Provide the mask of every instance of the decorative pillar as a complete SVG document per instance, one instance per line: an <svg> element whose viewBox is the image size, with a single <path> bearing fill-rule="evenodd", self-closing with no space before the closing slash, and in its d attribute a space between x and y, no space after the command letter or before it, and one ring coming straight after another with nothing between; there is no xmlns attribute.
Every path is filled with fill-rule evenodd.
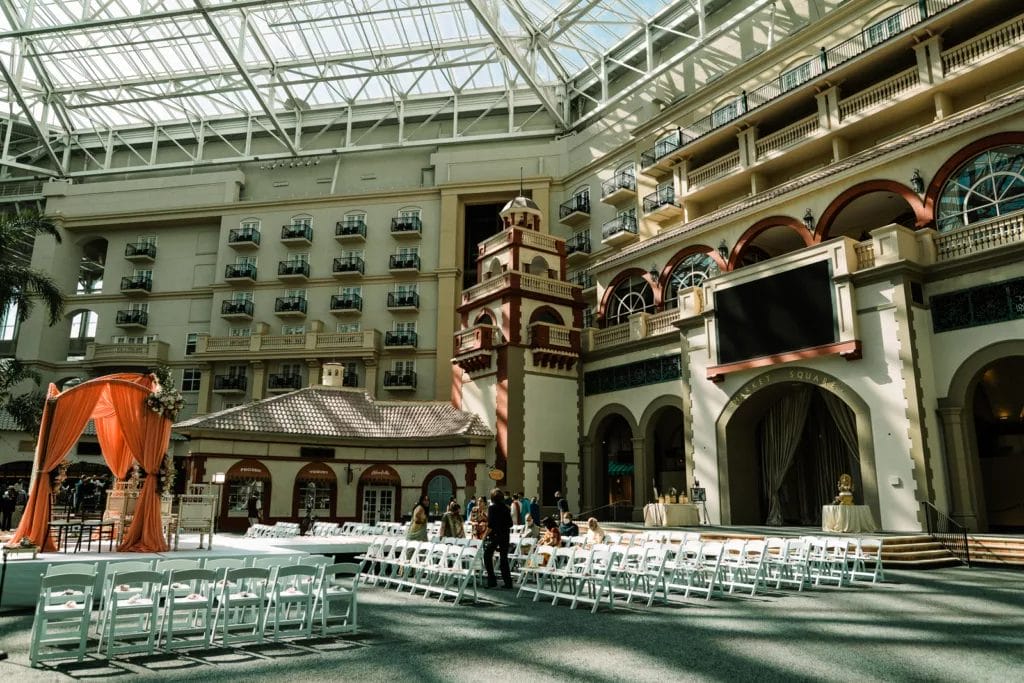
<svg viewBox="0 0 1024 683"><path fill-rule="evenodd" d="M642 520L644 503L648 500L647 487L653 467L648 468L648 455L645 445L645 438L641 437L632 437L634 469L633 494L633 520Z"/></svg>
<svg viewBox="0 0 1024 683"><path fill-rule="evenodd" d="M261 361L252 361L251 364L253 370L252 377L252 390L251 395L253 401L263 399L266 382L266 365Z"/></svg>
<svg viewBox="0 0 1024 683"><path fill-rule="evenodd" d="M987 529L987 516L983 503L984 499L976 460L968 441L968 432L964 424L964 410L962 406L945 406L938 409L941 424L948 471L947 476L950 488L949 495L950 507L948 512L949 516L972 531L981 531Z"/></svg>

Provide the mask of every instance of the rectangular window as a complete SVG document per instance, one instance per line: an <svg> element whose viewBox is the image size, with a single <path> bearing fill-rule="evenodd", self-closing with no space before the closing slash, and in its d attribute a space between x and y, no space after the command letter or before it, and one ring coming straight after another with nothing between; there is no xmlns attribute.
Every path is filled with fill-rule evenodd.
<svg viewBox="0 0 1024 683"><path fill-rule="evenodd" d="M245 221L241 222L240 227L243 234L250 234L255 231L258 231L260 227L260 221L257 220L253 221Z"/></svg>
<svg viewBox="0 0 1024 683"><path fill-rule="evenodd" d="M247 301L251 302L254 301L254 293L251 291L236 291L231 294L231 300L236 302Z"/></svg>
<svg viewBox="0 0 1024 683"><path fill-rule="evenodd" d="M415 361L410 360L408 361L394 361L393 368L394 373L398 375L404 375L413 373L415 370Z"/></svg>
<svg viewBox="0 0 1024 683"><path fill-rule="evenodd" d="M113 337L113 343L118 344L147 344L157 340L157 335L138 335L134 336L118 335Z"/></svg>
<svg viewBox="0 0 1024 683"><path fill-rule="evenodd" d="M157 246L157 235L139 235L136 240L136 244L141 245L148 245Z"/></svg>
<svg viewBox="0 0 1024 683"><path fill-rule="evenodd" d="M399 295L417 294L417 284L396 284L395 293Z"/></svg>
<svg viewBox="0 0 1024 683"><path fill-rule="evenodd" d="M144 312L148 313L149 309L149 303L138 303L134 302L129 304L129 310L131 311Z"/></svg>
<svg viewBox="0 0 1024 683"><path fill-rule="evenodd" d="M617 212L617 218L636 218L636 211L635 207L630 209Z"/></svg>
<svg viewBox="0 0 1024 683"><path fill-rule="evenodd" d="M151 279L153 271L150 269L135 269L133 272L133 279L138 280L147 279Z"/></svg>
<svg viewBox="0 0 1024 683"><path fill-rule="evenodd" d="M228 367L228 376L233 377L242 377L246 375L247 369L247 365L233 365Z"/></svg>
<svg viewBox="0 0 1024 683"><path fill-rule="evenodd" d="M187 368L182 370L181 392L195 392L200 390L202 373L201 370L194 368Z"/></svg>
<svg viewBox="0 0 1024 683"><path fill-rule="evenodd" d="M402 209L399 213L401 219L404 220L419 218L421 213L420 209Z"/></svg>
<svg viewBox="0 0 1024 683"><path fill-rule="evenodd" d="M354 296L362 297L362 288L358 286L353 287L343 287L339 288L339 294L343 297L356 297Z"/></svg>
<svg viewBox="0 0 1024 683"><path fill-rule="evenodd" d="M397 254L402 257L414 257L418 255L419 248L414 246L412 247L401 247L397 249Z"/></svg>
<svg viewBox="0 0 1024 683"><path fill-rule="evenodd" d="M414 333L416 330L416 322L406 322L394 322L394 331L398 333Z"/></svg>
<svg viewBox="0 0 1024 683"><path fill-rule="evenodd" d="M307 291L304 289L290 289L285 291L284 297L290 298L307 299Z"/></svg>
<svg viewBox="0 0 1024 683"><path fill-rule="evenodd" d="M342 258L347 259L364 258L364 250L342 250Z"/></svg>
<svg viewBox="0 0 1024 683"><path fill-rule="evenodd" d="M229 330L229 337L250 337L252 333L251 328L247 327L231 327Z"/></svg>
<svg viewBox="0 0 1024 683"><path fill-rule="evenodd" d="M197 348L198 334L196 333L188 333L186 337L185 351L185 355L190 355L196 352Z"/></svg>
<svg viewBox="0 0 1024 683"><path fill-rule="evenodd" d="M10 303L7 307L0 319L0 340L5 341L10 341L14 339L16 335L17 325L17 313L18 309L16 303Z"/></svg>
<svg viewBox="0 0 1024 683"><path fill-rule="evenodd" d="M296 264L307 263L308 265L309 259L309 253L296 253L294 254L290 254L287 260L290 263Z"/></svg>
<svg viewBox="0 0 1024 683"><path fill-rule="evenodd" d="M301 335L305 334L305 325L283 325L282 328L282 335L288 336L293 335Z"/></svg>
<svg viewBox="0 0 1024 683"><path fill-rule="evenodd" d="M341 333L355 333L361 331L361 326L360 322L344 322L342 323L338 323L336 327L336 332Z"/></svg>
<svg viewBox="0 0 1024 683"><path fill-rule="evenodd" d="M280 374L287 376L297 376L301 375L301 364L297 363L282 363L280 366Z"/></svg>
<svg viewBox="0 0 1024 683"><path fill-rule="evenodd" d="M311 227L312 217L302 217L300 218L293 218L291 221L291 225L296 228L307 228Z"/></svg>
<svg viewBox="0 0 1024 683"><path fill-rule="evenodd" d="M237 256L235 259L235 265L246 266L257 266L257 256Z"/></svg>

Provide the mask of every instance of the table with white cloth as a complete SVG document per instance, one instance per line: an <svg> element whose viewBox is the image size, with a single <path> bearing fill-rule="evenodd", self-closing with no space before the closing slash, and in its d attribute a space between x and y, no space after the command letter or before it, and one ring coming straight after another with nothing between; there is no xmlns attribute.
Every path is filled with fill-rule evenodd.
<svg viewBox="0 0 1024 683"><path fill-rule="evenodd" d="M692 504L673 504L651 503L644 506L644 521L645 527L660 527L695 526L700 524L700 517L698 505Z"/></svg>
<svg viewBox="0 0 1024 683"><path fill-rule="evenodd" d="M878 528L869 507L865 505L825 505L822 509L822 530L831 532L846 533L877 532Z"/></svg>

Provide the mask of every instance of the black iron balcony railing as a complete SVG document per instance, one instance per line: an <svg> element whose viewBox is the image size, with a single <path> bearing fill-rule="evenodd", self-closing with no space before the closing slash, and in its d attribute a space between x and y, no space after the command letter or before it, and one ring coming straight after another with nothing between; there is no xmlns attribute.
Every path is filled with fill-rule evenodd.
<svg viewBox="0 0 1024 683"><path fill-rule="evenodd" d="M233 279L246 278L254 280L257 278L257 268L254 264L248 263L242 264L228 264L225 268L225 279Z"/></svg>
<svg viewBox="0 0 1024 683"><path fill-rule="evenodd" d="M243 375L214 375L214 391L246 391L247 387L247 376Z"/></svg>
<svg viewBox="0 0 1024 683"><path fill-rule="evenodd" d="M330 301L330 310L351 310L362 311L362 300L361 296L353 294L347 295L332 295Z"/></svg>
<svg viewBox="0 0 1024 683"><path fill-rule="evenodd" d="M606 197L621 189L624 189L636 192L636 179L633 171L624 171L615 174L611 179L602 183L602 197Z"/></svg>
<svg viewBox="0 0 1024 683"><path fill-rule="evenodd" d="M416 372L408 372L400 373L392 371L384 371L384 387L407 387L416 388Z"/></svg>
<svg viewBox="0 0 1024 683"><path fill-rule="evenodd" d="M655 160L659 160L671 153L681 148L685 143L690 141L689 137L683 134L681 130L677 130L658 141L653 148L653 153Z"/></svg>
<svg viewBox="0 0 1024 683"><path fill-rule="evenodd" d="M389 256L389 269L394 270L402 270L407 269L420 270L420 256L413 254L394 254Z"/></svg>
<svg viewBox="0 0 1024 683"><path fill-rule="evenodd" d="M623 215L604 223L602 227L602 239L607 239L617 234L625 232L637 234L637 222L635 217L630 215Z"/></svg>
<svg viewBox="0 0 1024 683"><path fill-rule="evenodd" d="M310 271L308 262L304 261L280 261L278 267L278 275L287 277L290 276L300 276L309 277Z"/></svg>
<svg viewBox="0 0 1024 683"><path fill-rule="evenodd" d="M301 376L297 374L270 374L268 377L268 388L272 390L279 389L300 389L302 385Z"/></svg>
<svg viewBox="0 0 1024 683"><path fill-rule="evenodd" d="M307 300L303 297L279 297L275 299L275 313L288 312L293 312L306 313L307 309Z"/></svg>
<svg viewBox="0 0 1024 683"><path fill-rule="evenodd" d="M144 258L155 259L157 254L157 249L155 244L149 243L137 243L133 244L127 244L125 248L125 258Z"/></svg>
<svg viewBox="0 0 1024 683"><path fill-rule="evenodd" d="M235 300L229 299L222 301L221 310L221 315L245 315L252 316L254 311L254 302L250 300Z"/></svg>
<svg viewBox="0 0 1024 683"><path fill-rule="evenodd" d="M644 213L649 213L663 206L679 206L676 199L674 188L671 187L661 188L643 198L643 209Z"/></svg>
<svg viewBox="0 0 1024 683"><path fill-rule="evenodd" d="M387 331L385 333L384 346L407 346L416 347L418 339L416 332L397 332Z"/></svg>
<svg viewBox="0 0 1024 683"><path fill-rule="evenodd" d="M362 219L345 219L336 223L335 233L336 237L359 236L366 237L367 231L366 221Z"/></svg>
<svg viewBox="0 0 1024 683"><path fill-rule="evenodd" d="M568 280L570 283L586 289L594 286L594 276L590 273L583 271L579 271L569 275Z"/></svg>
<svg viewBox="0 0 1024 683"><path fill-rule="evenodd" d="M342 380L342 386L347 387L359 387L359 378L357 373L353 372L344 372Z"/></svg>
<svg viewBox="0 0 1024 683"><path fill-rule="evenodd" d="M148 312L143 310L119 310L116 314L116 320L115 324L118 326L132 325L145 326L148 324Z"/></svg>
<svg viewBox="0 0 1024 683"><path fill-rule="evenodd" d="M229 231L228 244L247 244L260 245L261 235L259 230L248 228L238 228Z"/></svg>
<svg viewBox="0 0 1024 683"><path fill-rule="evenodd" d="M152 288L152 278L148 276L128 276L121 279L120 287L121 291L143 290L141 291L151 292Z"/></svg>
<svg viewBox="0 0 1024 683"><path fill-rule="evenodd" d="M589 193L582 193L574 196L559 206L559 218L563 219L572 214L578 212L590 215L590 202Z"/></svg>
<svg viewBox="0 0 1024 683"><path fill-rule="evenodd" d="M657 161L655 154L655 148L651 147L642 151L640 155L641 160L640 165L642 169L644 169L654 165Z"/></svg>
<svg viewBox="0 0 1024 683"><path fill-rule="evenodd" d="M566 241L566 252L568 256L574 253L583 253L587 254L591 253L591 243L589 231L581 231L573 235L570 239Z"/></svg>
<svg viewBox="0 0 1024 683"><path fill-rule="evenodd" d="M353 272L364 273L365 266L364 259L356 256L347 256L345 257L338 257L333 260L332 272L337 273L351 273Z"/></svg>
<svg viewBox="0 0 1024 683"><path fill-rule="evenodd" d="M390 292L387 297L387 307L392 308L419 308L419 297L418 293L412 293L404 292L400 293Z"/></svg>
<svg viewBox="0 0 1024 683"><path fill-rule="evenodd" d="M281 240L301 240L312 241L313 235L312 227L303 224L282 225L281 234Z"/></svg>
<svg viewBox="0 0 1024 683"><path fill-rule="evenodd" d="M416 216L407 216L403 217L393 217L391 221L391 233L419 233L422 229L422 223L420 217Z"/></svg>

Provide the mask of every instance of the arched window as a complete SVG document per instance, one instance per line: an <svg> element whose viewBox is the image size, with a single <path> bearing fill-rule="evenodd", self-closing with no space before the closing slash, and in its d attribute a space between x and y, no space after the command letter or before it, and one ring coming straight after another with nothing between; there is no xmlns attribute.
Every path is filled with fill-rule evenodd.
<svg viewBox="0 0 1024 683"><path fill-rule="evenodd" d="M654 311L654 296L649 282L639 275L633 275L619 283L615 288L609 301L606 319L608 325L616 325L626 322L630 316L636 313Z"/></svg>
<svg viewBox="0 0 1024 683"><path fill-rule="evenodd" d="M939 231L944 232L990 219L1024 209L1024 145L1007 145L986 150L963 165L951 175L939 194L936 224Z"/></svg>
<svg viewBox="0 0 1024 683"><path fill-rule="evenodd" d="M675 308L678 304L678 290L701 285L706 279L719 273L718 266L708 253L694 253L681 260L673 269L668 279L668 291L664 302L665 308Z"/></svg>

